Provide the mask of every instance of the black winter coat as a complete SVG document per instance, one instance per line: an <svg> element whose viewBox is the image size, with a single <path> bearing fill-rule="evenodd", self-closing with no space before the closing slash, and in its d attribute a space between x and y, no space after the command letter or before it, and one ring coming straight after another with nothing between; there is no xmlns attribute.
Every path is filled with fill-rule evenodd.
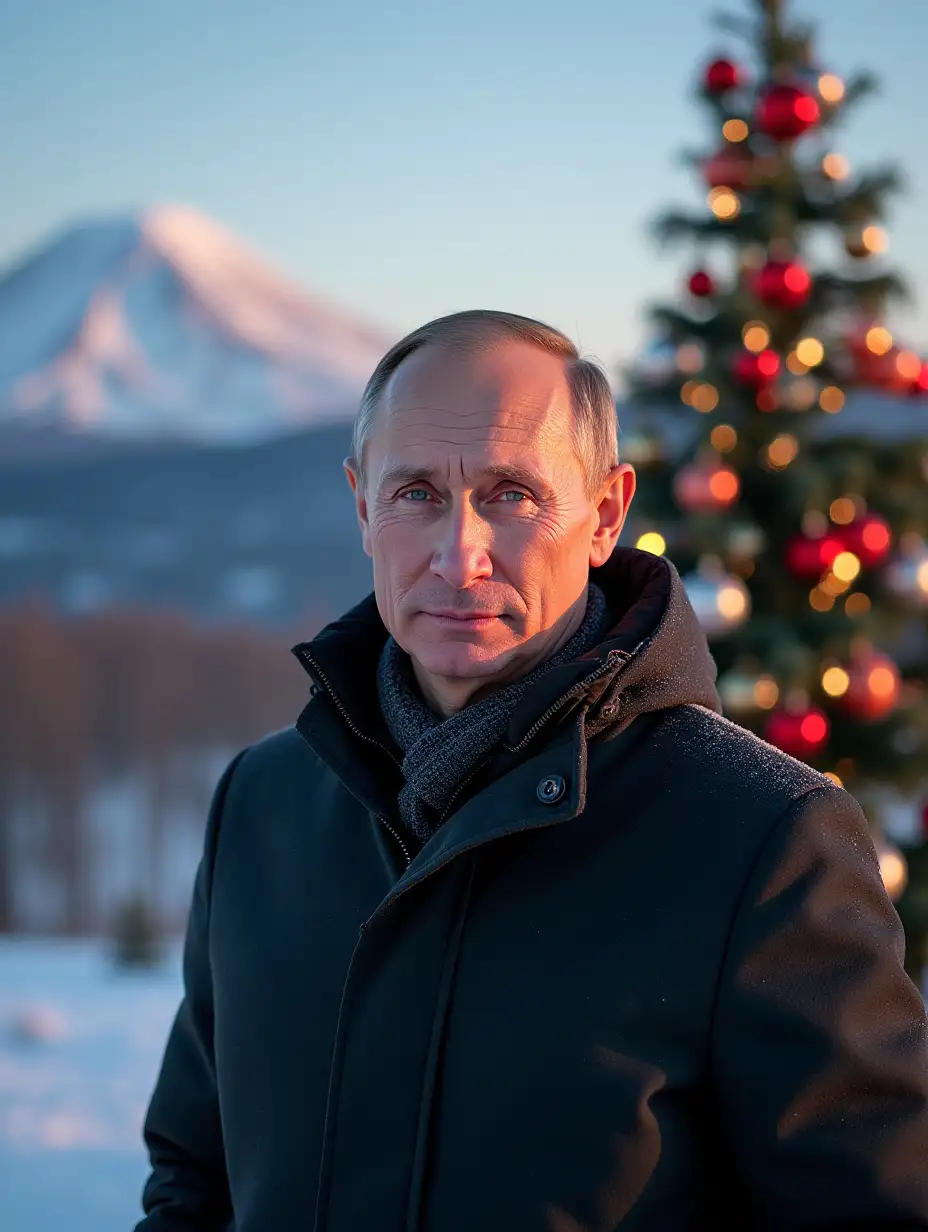
<svg viewBox="0 0 928 1232"><path fill-rule="evenodd" d="M868 830L856 801L824 777L718 716L713 664L675 570L664 560L621 548L596 576L617 616L614 630L596 651L540 680L512 720L505 749L422 850L412 850L395 816L400 774L377 707L374 670L385 633L370 599L297 651L313 680L312 699L296 725L244 751L224 773L213 802L192 904L184 960L185 991L144 1125L152 1165L139 1232L665 1232L928 1229L928 1035L923 1004L902 968L902 929L882 886Z"/></svg>

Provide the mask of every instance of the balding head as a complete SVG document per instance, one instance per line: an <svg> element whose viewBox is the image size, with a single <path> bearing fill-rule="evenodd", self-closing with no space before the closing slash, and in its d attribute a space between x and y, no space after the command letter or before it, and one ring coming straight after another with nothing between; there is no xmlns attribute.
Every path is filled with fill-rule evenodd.
<svg viewBox="0 0 928 1232"><path fill-rule="evenodd" d="M408 358L426 346L444 349L451 355L462 356L492 349L504 341L517 341L529 344L563 360L573 413L571 428L575 452L583 468L587 493L592 495L618 462L617 425L614 402L607 378L598 365L581 357L576 346L565 334L537 320L509 313L487 310L471 310L438 318L416 329L395 344L379 362L362 396L354 427L352 443L352 462L359 476L365 480L366 449L385 388L393 375Z"/></svg>

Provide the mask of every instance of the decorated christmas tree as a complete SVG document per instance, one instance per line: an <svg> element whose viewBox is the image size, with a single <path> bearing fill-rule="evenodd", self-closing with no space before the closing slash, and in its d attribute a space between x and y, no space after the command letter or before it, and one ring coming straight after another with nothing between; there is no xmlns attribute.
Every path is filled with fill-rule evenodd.
<svg viewBox="0 0 928 1232"><path fill-rule="evenodd" d="M909 970L917 973L928 960L928 849L918 825L896 846L885 837L892 804L920 813L928 788L928 364L893 334L891 309L907 290L885 262L884 205L899 184L894 170L854 171L838 146L839 126L876 83L866 74L845 81L818 59L811 29L791 21L783 0L746 0L745 12L716 19L738 50L704 63L697 94L710 119L711 145L688 157L707 197L693 212L668 212L654 223L657 236L688 251L677 302L652 308L655 338L629 377L637 429L625 439L624 454L642 473L635 534L640 547L667 554L680 569L719 666L719 688L727 715L783 750L819 768L858 797L873 828L887 884L907 928Z"/></svg>

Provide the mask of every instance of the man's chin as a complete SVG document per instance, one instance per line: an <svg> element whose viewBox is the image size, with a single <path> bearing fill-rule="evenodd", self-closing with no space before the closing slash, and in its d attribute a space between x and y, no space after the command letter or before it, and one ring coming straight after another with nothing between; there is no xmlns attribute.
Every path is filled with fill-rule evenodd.
<svg viewBox="0 0 928 1232"><path fill-rule="evenodd" d="M411 655L426 672L433 676L462 679L491 677L505 670L515 648L510 644L504 645L476 638L438 646L434 644L411 648Z"/></svg>

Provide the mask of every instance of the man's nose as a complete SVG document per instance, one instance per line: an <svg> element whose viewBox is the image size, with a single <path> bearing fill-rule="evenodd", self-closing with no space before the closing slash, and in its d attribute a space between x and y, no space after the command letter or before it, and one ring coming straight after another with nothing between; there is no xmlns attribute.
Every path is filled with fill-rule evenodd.
<svg viewBox="0 0 928 1232"><path fill-rule="evenodd" d="M489 553L489 528L469 502L463 502L457 507L453 507L439 523L439 540L432 555L431 572L455 589L464 590L480 579L491 577L493 569Z"/></svg>

